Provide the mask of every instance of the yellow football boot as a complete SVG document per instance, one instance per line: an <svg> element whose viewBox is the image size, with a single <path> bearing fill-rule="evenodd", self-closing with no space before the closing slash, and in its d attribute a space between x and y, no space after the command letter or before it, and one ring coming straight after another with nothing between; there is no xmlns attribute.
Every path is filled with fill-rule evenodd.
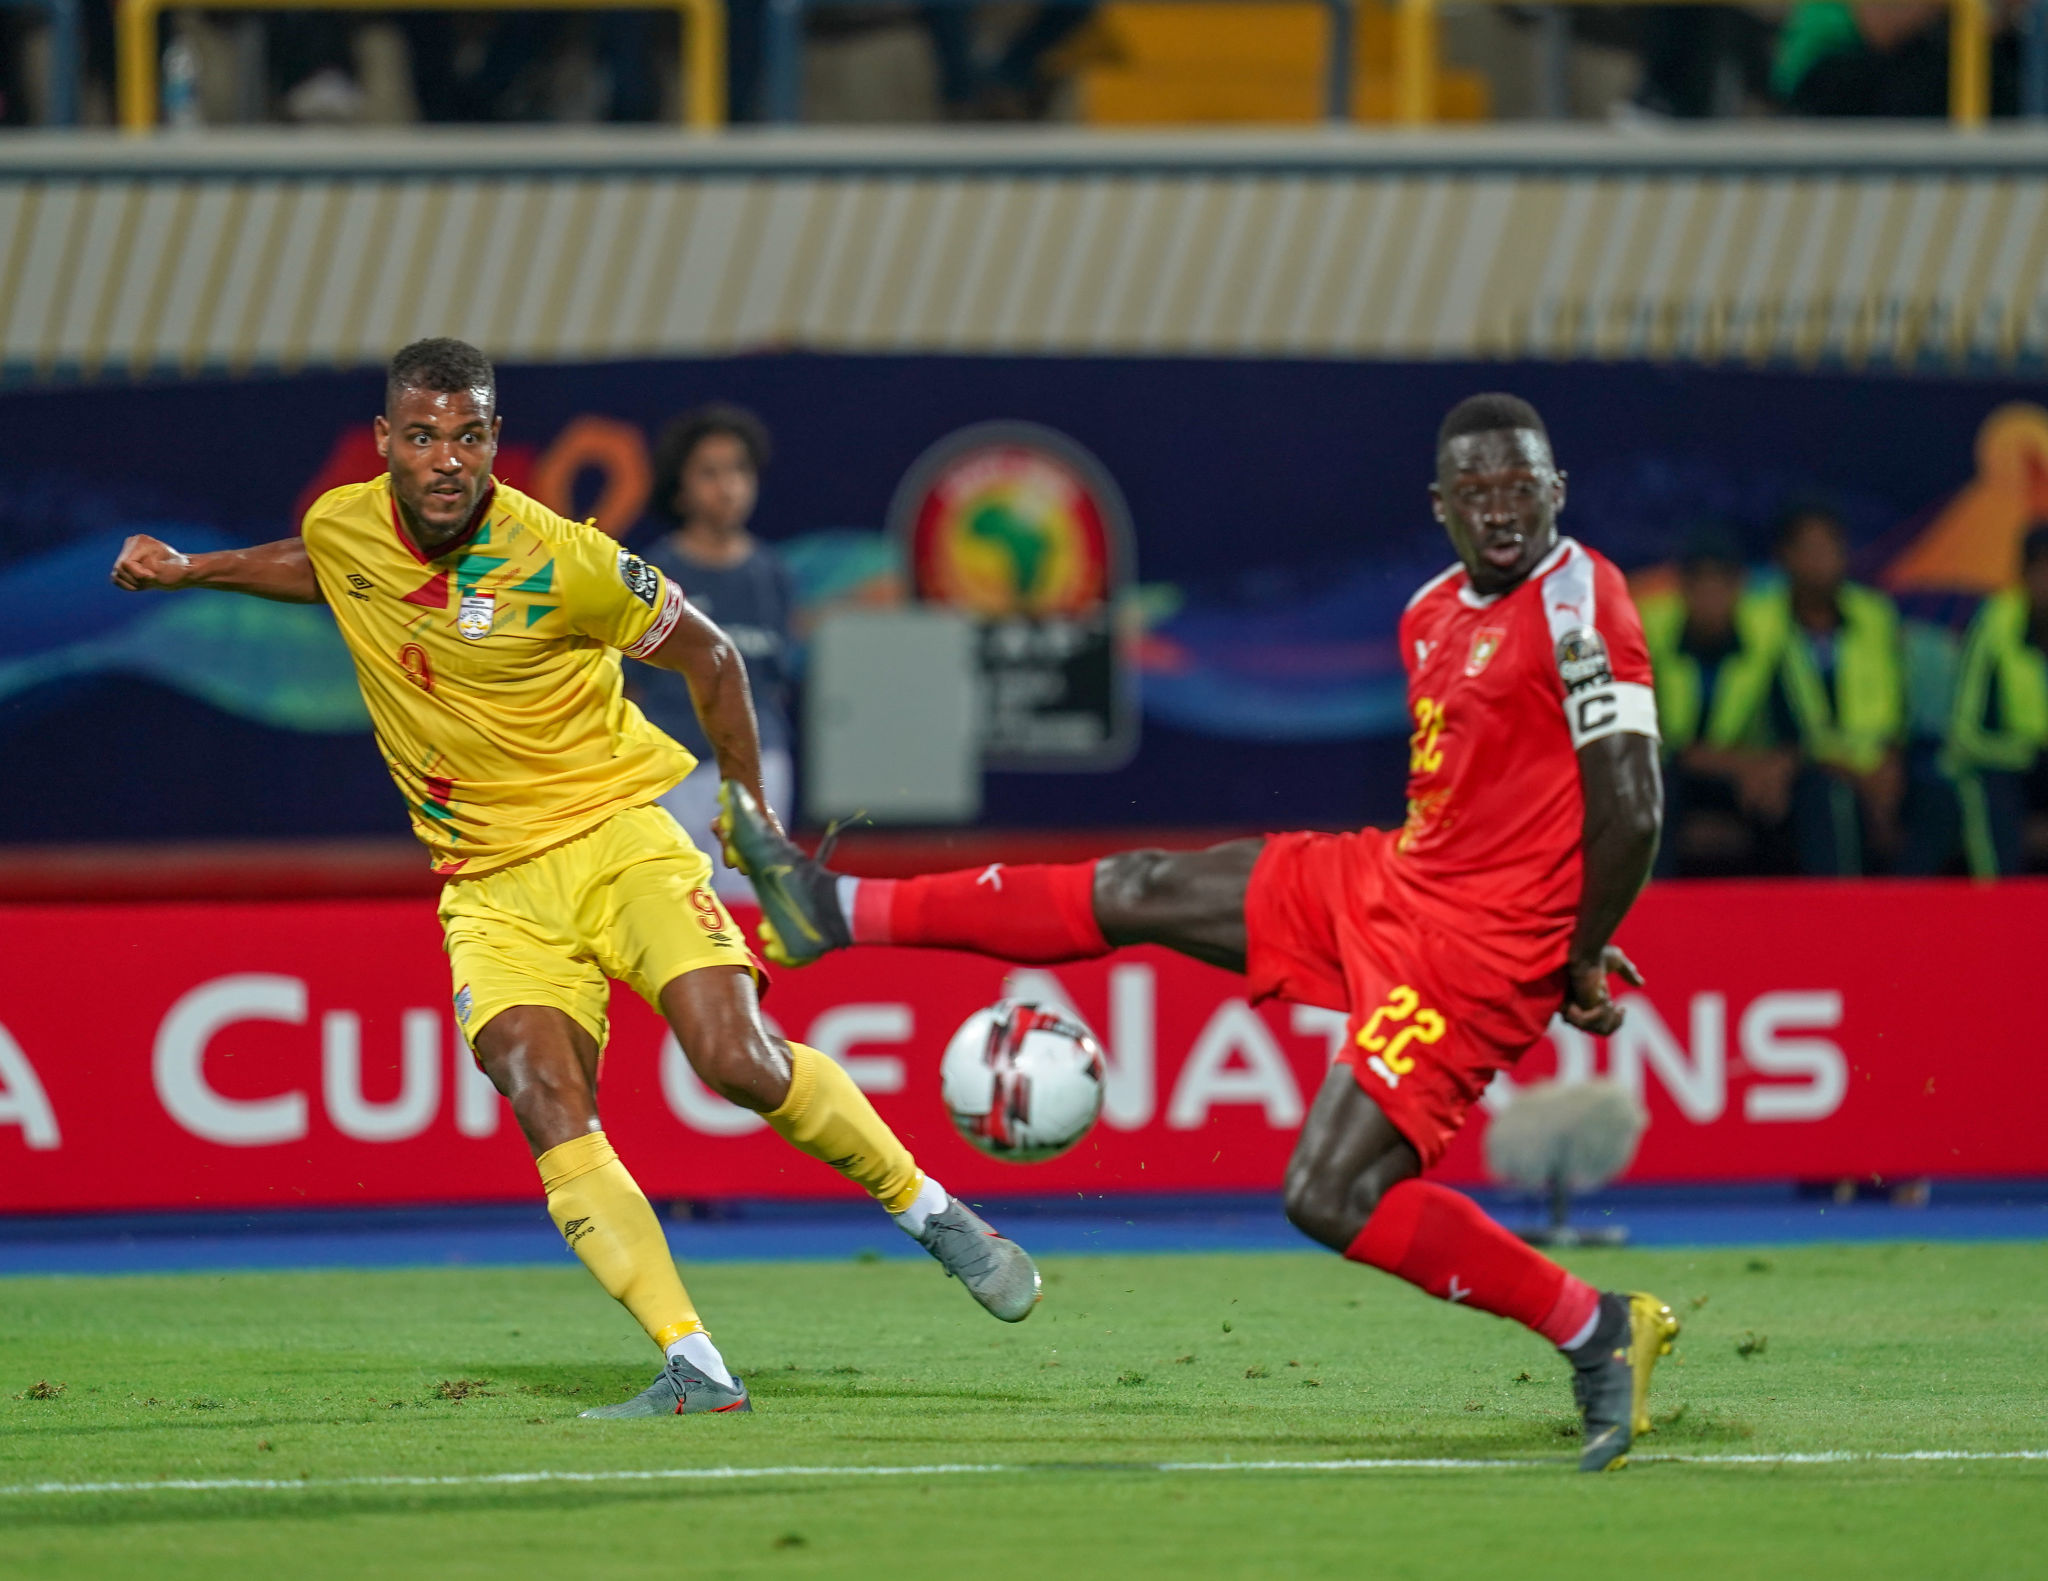
<svg viewBox="0 0 2048 1581"><path fill-rule="evenodd" d="M1601 1327L1607 1334L1603 1343L1589 1342L1589 1354L1570 1353L1574 1368L1573 1390L1584 1421L1580 1471L1614 1471L1624 1466L1634 1438L1654 1430L1647 1406L1652 1373L1657 1360L1670 1352L1681 1327L1668 1306L1652 1294L1606 1292L1601 1295Z"/></svg>
<svg viewBox="0 0 2048 1581"><path fill-rule="evenodd" d="M1633 1435L1639 1437L1655 1431L1647 1404L1653 1370L1658 1360L1670 1354L1682 1327L1669 1306L1651 1294L1636 1292L1629 1295L1631 1330L1632 1401L1631 1411Z"/></svg>
<svg viewBox="0 0 2048 1581"><path fill-rule="evenodd" d="M773 964L786 967L804 966L831 950L851 946L851 930L838 902L836 876L822 864L836 829L830 832L817 858L805 854L777 828L746 789L729 780L720 785L720 836L730 864L751 880L761 913L759 928L764 953Z"/></svg>

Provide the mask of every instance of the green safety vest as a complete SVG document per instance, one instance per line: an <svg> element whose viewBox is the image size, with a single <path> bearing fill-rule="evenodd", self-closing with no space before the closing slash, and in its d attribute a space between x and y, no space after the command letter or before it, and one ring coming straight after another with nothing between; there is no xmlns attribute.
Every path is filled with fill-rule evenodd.
<svg viewBox="0 0 2048 1581"><path fill-rule="evenodd" d="M2028 642L2029 602L2025 589L2016 587L1992 596L1981 606L1965 637L1956 694L1942 761L1943 769L1955 778L1985 770L2025 773L2048 741L2048 655Z"/></svg>
<svg viewBox="0 0 2048 1581"><path fill-rule="evenodd" d="M1876 768L1903 733L1904 692L1897 611L1888 596L1858 584L1844 583L1836 598L1843 619L1835 634L1835 670L1832 690L1815 662L1811 640L1793 618L1789 587L1781 582L1745 594L1752 631L1759 644L1775 658L1754 705L1764 706L1772 677L1784 688L1803 751L1814 760L1864 774Z"/></svg>
<svg viewBox="0 0 2048 1581"><path fill-rule="evenodd" d="M1674 590L1646 596L1637 603L1652 667L1660 733L1666 754L1675 754L1703 740L1715 748L1762 744L1762 704L1768 693L1774 655L1759 627L1758 608L1745 596L1735 613L1736 647L1720 664L1711 703L1704 703L1705 682L1699 659L1681 648L1687 619L1683 595Z"/></svg>

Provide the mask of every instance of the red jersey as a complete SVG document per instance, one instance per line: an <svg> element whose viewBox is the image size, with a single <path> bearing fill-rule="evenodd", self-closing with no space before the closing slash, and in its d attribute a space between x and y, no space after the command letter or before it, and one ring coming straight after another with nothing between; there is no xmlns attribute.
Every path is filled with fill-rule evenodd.
<svg viewBox="0 0 2048 1581"><path fill-rule="evenodd" d="M1413 723L1406 823L1390 843L1385 868L1390 897L1453 938L1466 940L1514 981L1532 981L1564 964L1580 898L1583 801L1576 752L1584 743L1621 731L1657 737L1650 665L1639 619L1618 568L1568 537L1563 539L1514 590L1489 598L1474 593L1462 563L1430 581L1411 600L1399 626Z"/></svg>

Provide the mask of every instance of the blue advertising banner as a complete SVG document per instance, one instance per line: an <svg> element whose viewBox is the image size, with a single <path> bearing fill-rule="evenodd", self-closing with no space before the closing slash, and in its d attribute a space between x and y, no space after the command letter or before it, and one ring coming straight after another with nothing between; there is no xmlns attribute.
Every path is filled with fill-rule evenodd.
<svg viewBox="0 0 2048 1581"><path fill-rule="evenodd" d="M755 408L775 434L755 527L786 554L804 606L902 597L906 569L885 530L890 501L929 445L977 421L1044 423L1087 447L1129 504L1139 578L1123 626L1141 682L1137 753L1112 772L991 774L983 816L996 825L1341 825L1398 818L1405 715L1394 624L1409 592L1451 558L1428 507L1435 424L1453 402L1479 388L1514 389L1543 410L1571 485L1566 528L1634 570L1663 563L1708 519L1730 527L1762 562L1776 515L1795 499L1825 498L1859 545L1858 574L1934 595L1996 586L2026 523L2048 517L2048 420L2017 381L1799 375L1591 364L1428 364L769 355L679 362L504 368L505 478L638 543L659 529L647 510L652 441L673 414L713 398ZM377 470L368 426L383 393L374 374L0 394L0 841L306 836L402 830L398 804L371 749L346 660L324 612L202 594L139 598L112 590L105 573L124 535L145 530L188 550L281 537L317 491Z"/></svg>

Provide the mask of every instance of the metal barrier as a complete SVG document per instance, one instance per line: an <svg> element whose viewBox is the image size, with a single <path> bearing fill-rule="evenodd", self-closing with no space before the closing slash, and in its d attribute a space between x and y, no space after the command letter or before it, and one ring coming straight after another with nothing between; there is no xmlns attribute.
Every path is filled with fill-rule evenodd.
<svg viewBox="0 0 2048 1581"><path fill-rule="evenodd" d="M44 12L49 16L52 34L50 68L50 119L56 125L73 126L80 122L80 86L83 72L81 0L0 0L0 5Z"/></svg>
<svg viewBox="0 0 2048 1581"><path fill-rule="evenodd" d="M811 9L866 4L869 0L768 0L764 29L765 118L771 122L794 123L801 119L801 85L804 14ZM1325 82L1325 113L1328 120L1340 123L1350 121L1354 27L1354 0L1321 0L1330 13L1331 27ZM930 3L976 6L987 0L926 0ZM1075 5L1093 4L1095 0L1044 0L1048 4Z"/></svg>
<svg viewBox="0 0 2048 1581"><path fill-rule="evenodd" d="M697 129L713 129L725 124L726 32L723 0L202 0L208 11L354 10L371 12L528 9L594 11L628 9L676 10L681 26L680 67L686 92L685 124ZM201 4L201 0L121 0L117 23L120 121L125 130L136 133L152 131L158 121L157 19L162 12Z"/></svg>
<svg viewBox="0 0 2048 1581"><path fill-rule="evenodd" d="M1436 13L1447 0L1400 0L1396 23L1395 121L1411 126L1432 122L1438 74ZM1950 13L1950 60L1949 103L1951 124L1958 129L1974 129L1983 126L1989 113L1990 33L1985 0L1946 0ZM1573 0L1574 4L1625 5L1658 5L1669 0ZM1750 0L1706 0L1710 3L1742 5Z"/></svg>

